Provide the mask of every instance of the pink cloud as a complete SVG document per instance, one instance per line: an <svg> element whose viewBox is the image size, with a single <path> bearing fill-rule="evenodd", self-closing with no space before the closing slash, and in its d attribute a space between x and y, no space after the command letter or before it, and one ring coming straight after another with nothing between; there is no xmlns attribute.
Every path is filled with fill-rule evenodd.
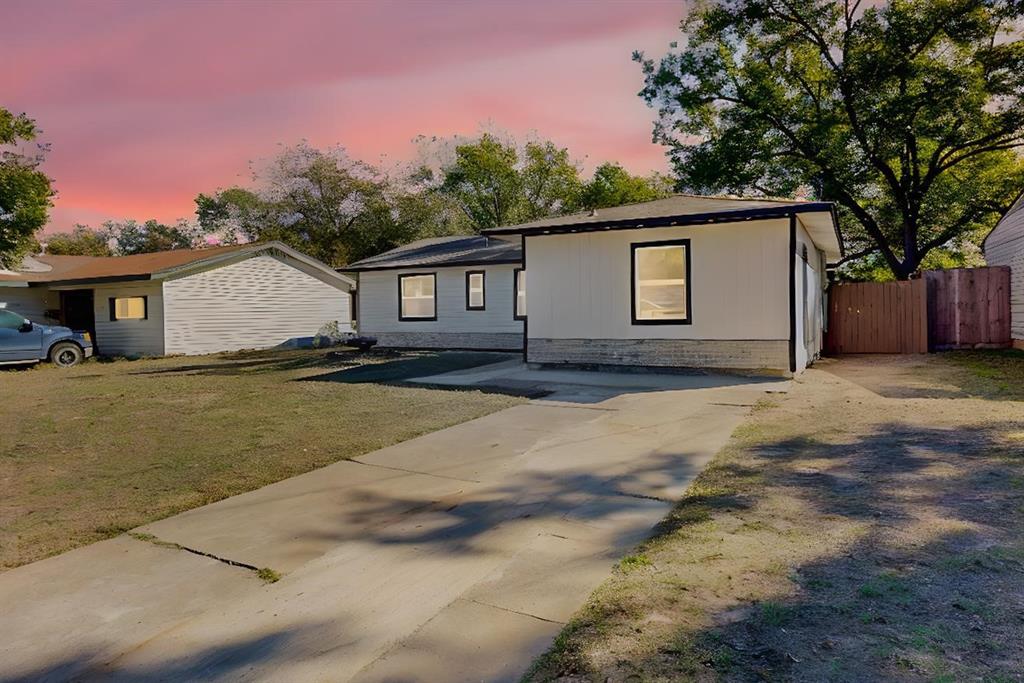
<svg viewBox="0 0 1024 683"><path fill-rule="evenodd" d="M663 50L678 34L677 24L684 11L682 2L527 2L171 3L7 3L0 31L6 62L18 68L0 70L2 105L35 116L54 149L45 166L61 193L51 221L58 230L100 216L172 219L191 215L194 194L246 180L249 160L273 154L277 144L306 138L319 145L339 143L367 161L409 159L416 151L409 141L416 135L470 134L486 119L519 135L533 130L566 146L589 167L612 158L639 172L665 169L663 150L650 142L651 113L636 95L642 84L639 68L629 60L632 49Z"/></svg>

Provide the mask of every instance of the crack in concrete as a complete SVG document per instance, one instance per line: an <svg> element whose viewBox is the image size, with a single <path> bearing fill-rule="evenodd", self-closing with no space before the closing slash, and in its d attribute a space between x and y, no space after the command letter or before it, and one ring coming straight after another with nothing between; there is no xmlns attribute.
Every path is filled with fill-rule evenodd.
<svg viewBox="0 0 1024 683"><path fill-rule="evenodd" d="M353 458L348 461L366 466L406 473L432 477L467 483L480 484L481 481L419 471L391 466L381 465L373 463L369 463Z"/></svg>
<svg viewBox="0 0 1024 683"><path fill-rule="evenodd" d="M128 535L136 540L149 543L159 547L185 551L200 556L209 558L230 566L246 569L255 573L263 580L268 583L273 583L280 579L280 574L271 568L264 568L220 556L173 542L165 541L152 534L136 532L129 532Z"/></svg>
<svg viewBox="0 0 1024 683"><path fill-rule="evenodd" d="M538 616L537 615L508 608L477 600L468 598L461 598L461 599L478 605L487 607L510 613L535 619L548 623L564 626L565 622L559 621Z"/></svg>

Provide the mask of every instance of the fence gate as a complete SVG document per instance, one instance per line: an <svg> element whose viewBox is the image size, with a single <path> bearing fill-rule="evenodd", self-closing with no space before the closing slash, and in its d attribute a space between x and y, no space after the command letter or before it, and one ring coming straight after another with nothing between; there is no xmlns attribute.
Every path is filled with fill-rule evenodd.
<svg viewBox="0 0 1024 683"><path fill-rule="evenodd" d="M835 285L830 290L828 302L828 329L826 337L826 351L831 354L856 353L926 353L928 348L927 290L925 280L912 280L903 282L869 283L854 283Z"/></svg>
<svg viewBox="0 0 1024 683"><path fill-rule="evenodd" d="M931 350L961 349L1008 346L1011 340L1010 317L1010 267L995 267L925 271L924 276L928 293L929 340Z"/></svg>

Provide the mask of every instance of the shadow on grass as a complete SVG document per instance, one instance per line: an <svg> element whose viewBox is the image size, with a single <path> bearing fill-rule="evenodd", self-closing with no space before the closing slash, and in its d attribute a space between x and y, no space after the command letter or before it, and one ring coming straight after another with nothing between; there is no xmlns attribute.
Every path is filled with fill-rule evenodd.
<svg viewBox="0 0 1024 683"><path fill-rule="evenodd" d="M605 593L568 625L553 650L540 660L532 680L554 680L564 675L574 680L667 680L794 681L957 680L1018 681L1024 659L1020 614L1024 597L1024 448L1006 441L1004 434L1022 429L1019 422L1002 422L948 429L882 423L869 435L841 445L807 438L774 440L743 450L739 459L712 462L639 552L657 553L660 544L684 543L677 552L701 554L700 569L739 580L773 572L769 562L729 556L729 547L716 545L722 535L748 536L750 549L780 546L773 559L788 571L792 590L752 600L731 580L701 604L715 606L702 617L712 626L679 628L649 656L635 661L621 656L612 670L593 671L584 652L601 645L607 632L644 627L627 618L637 601L650 601L657 582ZM793 542L788 521L757 510L772 499L794 500L817 525L794 526L808 538ZM792 562L783 548L829 548L826 535L839 526L863 530L852 545L841 545L812 560ZM707 532L707 543L685 539L699 529L741 509L745 523L738 530ZM688 569L680 564L661 571L658 582L688 582ZM732 595L724 606L719 590Z"/></svg>
<svg viewBox="0 0 1024 683"><path fill-rule="evenodd" d="M212 357L201 361L133 371L128 374L144 376L179 375L231 376L274 373L323 368L324 374L300 378L309 381L326 381L352 383L375 383L395 382L415 377L469 368L503 361L513 357L507 354L476 352L431 352L380 350L364 352L346 349L335 349L324 351L281 351L245 352Z"/></svg>
<svg viewBox="0 0 1024 683"><path fill-rule="evenodd" d="M394 359L384 362L356 365L337 371L305 378L306 381L321 381L347 383L392 383L419 377L426 377L447 372L469 369L514 359L516 355L491 352L453 352L410 352Z"/></svg>

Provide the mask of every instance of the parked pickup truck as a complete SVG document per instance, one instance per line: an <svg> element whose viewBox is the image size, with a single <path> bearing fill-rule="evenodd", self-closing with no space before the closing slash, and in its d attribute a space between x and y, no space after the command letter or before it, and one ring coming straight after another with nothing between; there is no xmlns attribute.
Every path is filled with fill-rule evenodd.
<svg viewBox="0 0 1024 683"><path fill-rule="evenodd" d="M11 310L0 307L0 364L31 363L48 360L60 367L73 367L92 355L93 351L92 341L88 332L78 332L65 327L44 325L34 323Z"/></svg>

